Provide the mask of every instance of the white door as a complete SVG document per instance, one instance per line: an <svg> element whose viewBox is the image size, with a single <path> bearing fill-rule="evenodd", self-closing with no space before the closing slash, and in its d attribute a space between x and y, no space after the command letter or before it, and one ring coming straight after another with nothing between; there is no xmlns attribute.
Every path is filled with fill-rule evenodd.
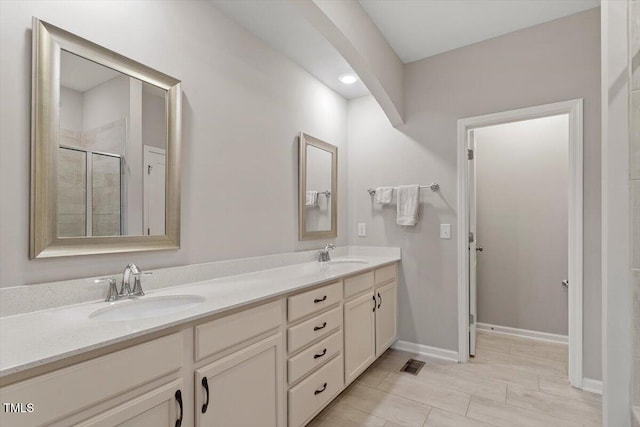
<svg viewBox="0 0 640 427"><path fill-rule="evenodd" d="M143 220L144 234L149 235L166 235L165 226L165 171L166 159L165 150L158 148L144 145L144 192L143 199L144 207Z"/></svg>
<svg viewBox="0 0 640 427"><path fill-rule="evenodd" d="M475 148L474 131L470 130L468 135L469 163L469 180L468 184L469 192L469 270L469 335L469 352L470 356L475 356L476 352L476 332L477 310L477 252L482 249L477 246L476 200L476 182L475 163L474 159L475 153Z"/></svg>
<svg viewBox="0 0 640 427"><path fill-rule="evenodd" d="M345 383L347 384L351 382L373 362L375 358L375 312L377 301L374 295L369 292L344 304L345 376Z"/></svg>
<svg viewBox="0 0 640 427"><path fill-rule="evenodd" d="M378 301L376 309L376 325L375 329L376 337L376 358L387 350L397 337L397 283L394 281L386 285L380 287L375 290L376 297Z"/></svg>
<svg viewBox="0 0 640 427"><path fill-rule="evenodd" d="M259 426L264 427L284 427L286 423L284 416L284 402L283 343L282 334L279 333L196 370L196 427L216 426L237 427Z"/></svg>

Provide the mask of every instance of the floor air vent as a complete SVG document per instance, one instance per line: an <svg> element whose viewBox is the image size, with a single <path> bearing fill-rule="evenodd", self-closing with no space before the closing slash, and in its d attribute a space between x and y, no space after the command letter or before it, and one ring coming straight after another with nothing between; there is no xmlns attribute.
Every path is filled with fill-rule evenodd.
<svg viewBox="0 0 640 427"><path fill-rule="evenodd" d="M413 359L409 359L401 369L402 372L406 372L415 375L417 375L421 369L422 369L425 364L425 362Z"/></svg>

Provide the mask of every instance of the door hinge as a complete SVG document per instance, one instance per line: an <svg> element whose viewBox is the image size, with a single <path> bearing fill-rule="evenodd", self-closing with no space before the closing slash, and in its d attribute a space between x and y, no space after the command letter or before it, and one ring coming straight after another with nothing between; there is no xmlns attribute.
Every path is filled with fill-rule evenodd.
<svg viewBox="0 0 640 427"><path fill-rule="evenodd" d="M474 241L474 234L475 233L471 232L469 234L469 243L473 243Z"/></svg>
<svg viewBox="0 0 640 427"><path fill-rule="evenodd" d="M470 149L468 149L468 160L473 160L474 158L474 150Z"/></svg>
<svg viewBox="0 0 640 427"><path fill-rule="evenodd" d="M472 325L475 323L474 315L473 314L469 314L469 324Z"/></svg>

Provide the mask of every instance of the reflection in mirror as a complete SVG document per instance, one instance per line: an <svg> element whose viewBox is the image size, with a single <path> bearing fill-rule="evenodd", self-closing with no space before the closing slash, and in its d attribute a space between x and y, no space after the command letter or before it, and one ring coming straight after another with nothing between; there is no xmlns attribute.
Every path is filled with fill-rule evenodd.
<svg viewBox="0 0 640 427"><path fill-rule="evenodd" d="M62 49L60 64L60 108L57 193L57 236L65 237L165 235L165 166L167 135L166 91L152 85L66 51Z"/></svg>
<svg viewBox="0 0 640 427"><path fill-rule="evenodd" d="M332 221L331 212L331 177L332 153L311 145L307 145L306 150L306 191L305 198L306 220L305 229L307 232L331 230Z"/></svg>
<svg viewBox="0 0 640 427"><path fill-rule="evenodd" d="M337 211L337 147L303 133L300 135L299 184L299 239L304 240L337 237L336 215Z"/></svg>

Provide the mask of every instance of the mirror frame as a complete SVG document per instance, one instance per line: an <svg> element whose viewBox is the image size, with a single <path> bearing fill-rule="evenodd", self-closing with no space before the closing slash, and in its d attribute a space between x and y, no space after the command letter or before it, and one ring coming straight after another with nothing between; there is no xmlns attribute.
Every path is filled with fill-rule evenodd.
<svg viewBox="0 0 640 427"><path fill-rule="evenodd" d="M181 114L182 90L180 81L96 44L34 17L32 31L31 169L30 196L30 259L82 255L176 249L180 248L180 188ZM166 101L167 123L167 157L165 211L165 234L156 236L120 236L59 238L57 234L57 160L59 141L60 62L61 50L67 51L167 91Z"/></svg>
<svg viewBox="0 0 640 427"><path fill-rule="evenodd" d="M298 220L299 224L299 240L310 240L326 238L337 238L337 209L338 187L337 183L338 147L301 132L299 138L299 189L298 202L299 216ZM331 230L309 231L306 230L306 211L305 202L307 189L306 188L307 156L306 151L308 145L332 153L331 174Z"/></svg>

